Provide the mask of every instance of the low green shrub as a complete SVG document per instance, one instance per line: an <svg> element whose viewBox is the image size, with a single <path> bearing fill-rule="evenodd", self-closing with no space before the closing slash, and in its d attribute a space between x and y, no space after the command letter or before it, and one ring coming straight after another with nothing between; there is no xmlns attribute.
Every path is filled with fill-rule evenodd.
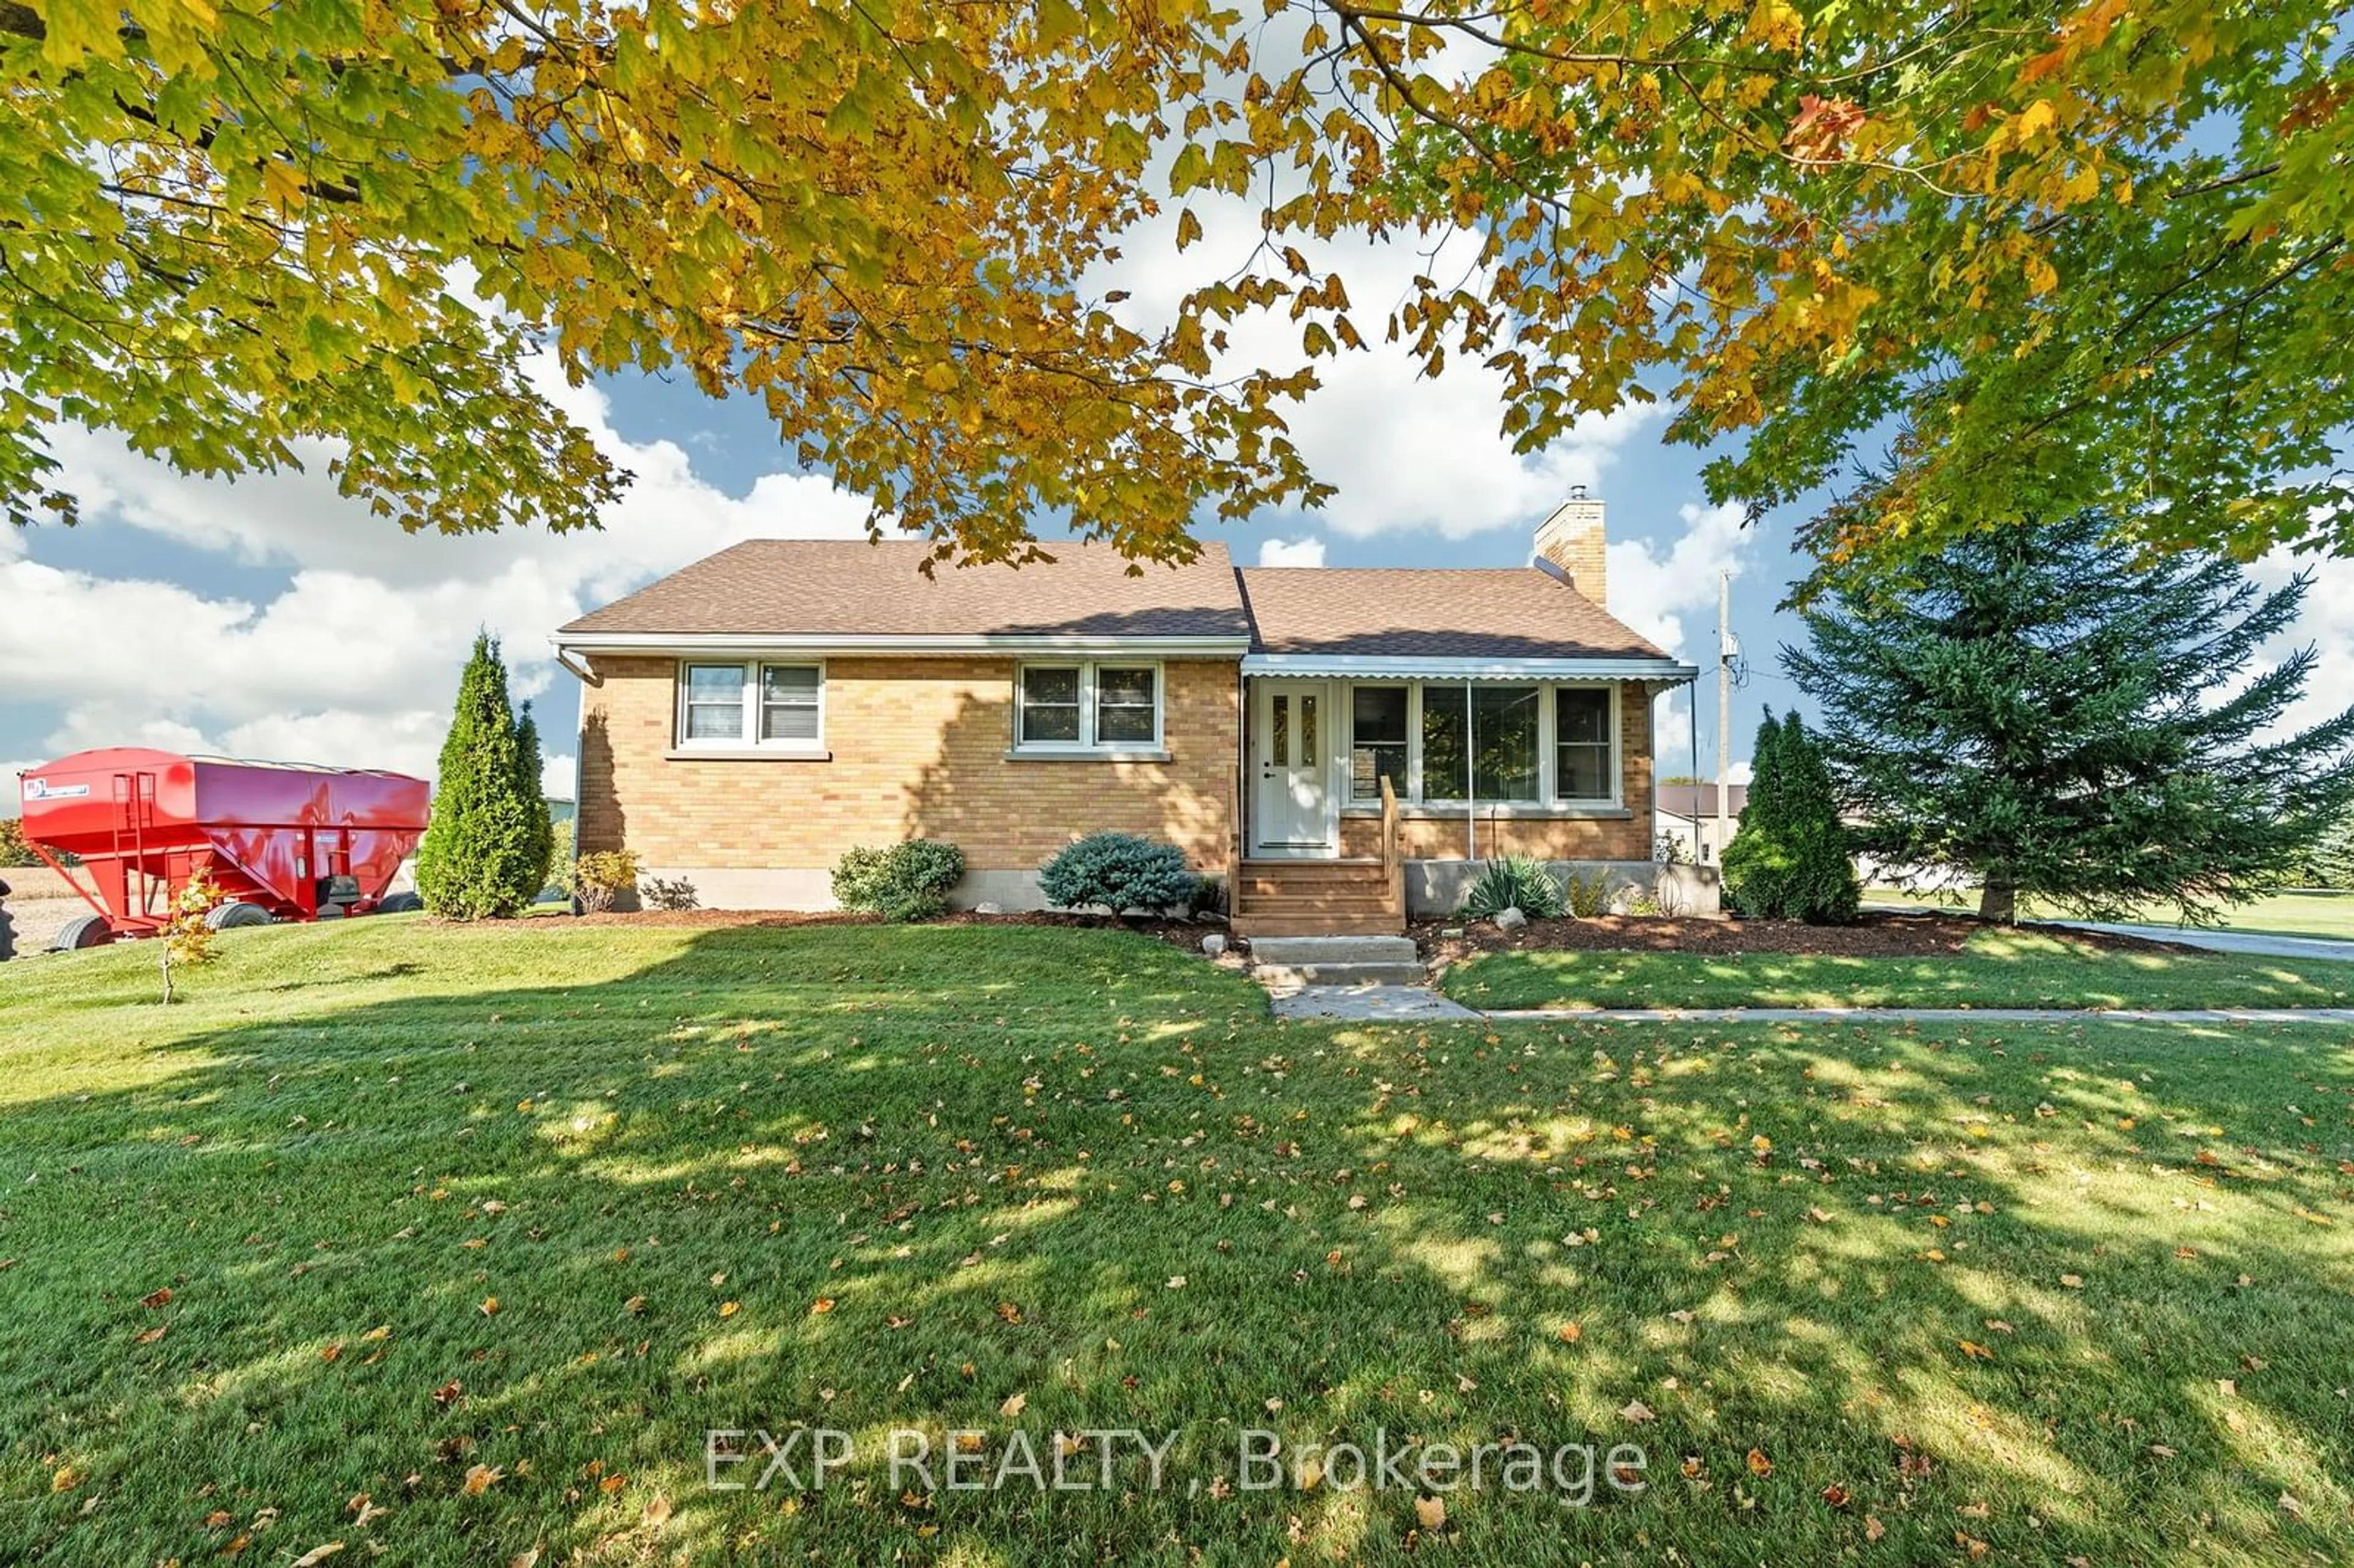
<svg viewBox="0 0 2354 1568"><path fill-rule="evenodd" d="M1197 879L1193 891L1188 902L1191 914L1198 920L1206 916L1226 916L1230 912L1230 897L1225 881L1217 875L1203 875Z"/></svg>
<svg viewBox="0 0 2354 1568"><path fill-rule="evenodd" d="M635 892L639 872L639 859L634 852L626 849L597 852L575 858L565 881L585 913L598 913L610 910L624 889Z"/></svg>
<svg viewBox="0 0 2354 1568"><path fill-rule="evenodd" d="M932 918L946 911L949 894L964 874L965 861L957 846L945 841L916 840L882 847L855 846L843 854L831 874L834 899L846 910L875 914L893 923Z"/></svg>
<svg viewBox="0 0 2354 1568"><path fill-rule="evenodd" d="M1172 844L1126 833L1100 832L1079 839L1050 858L1040 869L1040 890L1050 905L1066 908L1103 907L1116 916L1132 908L1157 910L1188 906L1199 891L1201 880L1187 866L1182 851Z"/></svg>
<svg viewBox="0 0 2354 1568"><path fill-rule="evenodd" d="M1490 860L1469 889L1457 913L1467 919L1492 918L1507 908L1516 908L1531 918L1559 918L1568 908L1568 893L1542 862L1527 855L1510 855Z"/></svg>
<svg viewBox="0 0 2354 1568"><path fill-rule="evenodd" d="M1599 917L1610 914L1613 895L1609 877L1604 873L1570 873L1564 886L1564 903L1565 913L1574 917L1584 919Z"/></svg>

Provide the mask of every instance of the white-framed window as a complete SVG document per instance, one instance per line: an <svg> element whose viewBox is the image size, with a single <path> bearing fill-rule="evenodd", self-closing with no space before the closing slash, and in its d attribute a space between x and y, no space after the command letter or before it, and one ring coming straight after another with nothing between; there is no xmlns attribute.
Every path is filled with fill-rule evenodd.
<svg viewBox="0 0 2354 1568"><path fill-rule="evenodd" d="M677 745L682 748L812 750L822 745L824 671L819 662L717 662L691 661L680 665Z"/></svg>
<svg viewBox="0 0 2354 1568"><path fill-rule="evenodd" d="M1479 806L1589 809L1620 805L1622 760L1617 688L1611 683L1392 681L1352 683L1346 709L1351 722L1349 803L1360 809L1379 801L1379 779L1388 777L1401 802L1443 809L1474 800Z"/></svg>
<svg viewBox="0 0 2354 1568"><path fill-rule="evenodd" d="M1158 663L1105 660L1023 663L1017 673L1014 749L1045 752L1157 750L1162 744L1162 669Z"/></svg>
<svg viewBox="0 0 2354 1568"><path fill-rule="evenodd" d="M1611 804L1618 796L1617 744L1617 692L1615 687L1561 685L1554 689L1554 765L1553 798L1558 801L1584 804Z"/></svg>

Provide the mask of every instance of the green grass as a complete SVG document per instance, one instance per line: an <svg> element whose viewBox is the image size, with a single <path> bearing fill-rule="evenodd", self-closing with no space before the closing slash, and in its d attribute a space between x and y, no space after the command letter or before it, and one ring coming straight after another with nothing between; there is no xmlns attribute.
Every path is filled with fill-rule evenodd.
<svg viewBox="0 0 2354 1568"><path fill-rule="evenodd" d="M1973 935L1959 955L1910 958L1592 950L1502 951L1480 955L1447 971L1441 989L1469 1005L1485 1009L1664 1007L2039 1007L2096 1008L2338 1007L2354 1004L2354 963L2213 954L2174 954L2109 949L2036 932L1989 928Z"/></svg>
<svg viewBox="0 0 2354 1568"><path fill-rule="evenodd" d="M2337 939L2354 939L2354 894L2294 893L2266 896L2229 911L2222 921L2222 929ZM1976 912L1976 896L1935 895L1885 887L1868 888L1865 900L1872 904ZM2179 906L2158 905L2135 912L2135 920L2154 925L2174 925L2181 919ZM2022 901L2022 916L2031 919L2063 918L2062 911L2032 898Z"/></svg>
<svg viewBox="0 0 2354 1568"><path fill-rule="evenodd" d="M2337 1561L2354 1534L2347 1328L2354 1274L2354 1045L2330 1028L1372 1026L1276 1023L1246 983L1157 943L1120 934L1015 928L670 929L539 921L474 930L387 919L232 933L176 1007L153 1005L151 949L101 950L0 969L0 1561L101 1564L286 1562L340 1541L339 1563L1960 1563L1984 1541L1988 1562L2243 1564ZM1287 1439L1640 1444L1651 1487L1581 1510L1499 1489L1448 1493L1444 1540L1418 1539L1411 1490L1225 1491L1240 1427ZM1176 1431L1162 1490L1123 1459L1121 1490L955 1492L893 1482L878 1448L888 1427L983 1427L992 1465L1010 1428ZM705 1430L806 1423L854 1432L862 1452L822 1490L706 1491Z"/></svg>

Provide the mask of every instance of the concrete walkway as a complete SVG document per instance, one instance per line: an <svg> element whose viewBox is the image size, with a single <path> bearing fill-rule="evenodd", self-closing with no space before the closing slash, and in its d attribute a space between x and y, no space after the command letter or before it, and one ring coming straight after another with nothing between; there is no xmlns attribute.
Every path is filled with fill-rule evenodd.
<svg viewBox="0 0 2354 1568"><path fill-rule="evenodd" d="M1493 1020L1617 1022L1689 1022L1766 1023L1808 1022L1852 1023L1877 1022L1996 1022L2019 1023L2108 1022L2228 1024L2266 1022L2310 1022L2354 1024L2354 1008L2279 1009L2195 1009L1895 1008L1736 1008L1499 1010L1480 1015Z"/></svg>
<svg viewBox="0 0 2354 1568"><path fill-rule="evenodd" d="M1384 1022L1492 1021L1608 1023L2074 1023L2102 1022L2224 1025L2313 1022L2354 1026L2354 1008L2299 1009L2218 1009L1856 1008L1572 1009L1475 1011L1423 987L1377 985L1370 986L1310 986L1275 991L1272 1001L1275 1016Z"/></svg>
<svg viewBox="0 0 2354 1568"><path fill-rule="evenodd" d="M1319 985L1276 989L1271 993L1273 1012L1278 1018L1317 1018L1394 1022L1472 1021L1484 1016L1424 986L1376 984L1357 986Z"/></svg>
<svg viewBox="0 0 2354 1568"><path fill-rule="evenodd" d="M2223 953L2323 959L2354 962L2354 940L2304 937L2253 931L2189 927L2159 924L2048 921L2033 923L2099 933L2179 944Z"/></svg>

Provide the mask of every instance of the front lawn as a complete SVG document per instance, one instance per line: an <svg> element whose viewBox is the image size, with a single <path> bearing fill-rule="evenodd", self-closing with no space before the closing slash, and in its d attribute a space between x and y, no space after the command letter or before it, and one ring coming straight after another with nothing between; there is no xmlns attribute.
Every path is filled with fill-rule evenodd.
<svg viewBox="0 0 2354 1568"><path fill-rule="evenodd" d="M2279 1563L2336 1560L2354 1532L2346 1324L2354 1281L2354 1044L2323 1028L1414 1026L1276 1023L1248 984L1154 940L1042 928L695 927L547 920L468 930L391 918L231 933L177 1007L152 1004L152 949L133 947L0 968L0 1559L72 1563L383 1562L1035 1563ZM1415 1476L1431 1444L1640 1446L1582 1508L1577 1458L1533 1492ZM708 1490L707 1429L843 1431L854 1455L819 1489L801 1443L794 1487ZM1352 1485L1341 1455L1307 1484L1248 1490L1236 1455L1248 1427L1292 1446L1419 1442L1396 1489ZM967 1426L984 1475L1027 1444L1077 1487L950 1490L944 1457ZM1087 1428L1169 1441L1159 1481L1123 1438L1102 1489ZM889 1430L922 1430L929 1476L888 1469Z"/></svg>
<svg viewBox="0 0 2354 1568"><path fill-rule="evenodd" d="M2118 948L2041 932L1989 927L1972 935L1961 952L1914 958L1757 952L1707 953L1582 949L1488 951L1447 969L1441 985L1446 993L1475 1008L1496 1010L1691 1007L2032 1007L2158 1009L2338 1007L2354 1003L2354 963Z"/></svg>

